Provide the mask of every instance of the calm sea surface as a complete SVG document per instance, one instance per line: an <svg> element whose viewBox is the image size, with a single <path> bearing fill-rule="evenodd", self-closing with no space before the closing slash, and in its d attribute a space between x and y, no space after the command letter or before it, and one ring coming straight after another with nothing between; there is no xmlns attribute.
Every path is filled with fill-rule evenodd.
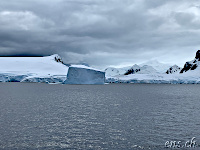
<svg viewBox="0 0 200 150"><path fill-rule="evenodd" d="M0 149L92 149L108 149L114 150L121 149L125 150L130 149L156 149L160 150L165 149L165 143L168 141L180 141L179 143L183 144L195 137L196 145L200 144L200 85L193 85L137 84L120 84L98 85L55 85L27 83L0 83Z"/></svg>

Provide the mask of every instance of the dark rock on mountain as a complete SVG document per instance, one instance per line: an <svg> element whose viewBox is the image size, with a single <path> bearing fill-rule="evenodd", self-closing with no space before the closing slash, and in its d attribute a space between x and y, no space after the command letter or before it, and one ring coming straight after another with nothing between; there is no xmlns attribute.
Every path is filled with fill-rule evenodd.
<svg viewBox="0 0 200 150"><path fill-rule="evenodd" d="M135 71L132 67L132 69L130 69L123 75L127 75L136 73L140 71L140 69L135 69Z"/></svg>
<svg viewBox="0 0 200 150"><path fill-rule="evenodd" d="M63 64L63 63L62 59L59 55L55 54L53 55L56 62L59 62Z"/></svg>
<svg viewBox="0 0 200 150"><path fill-rule="evenodd" d="M169 68L166 72L166 74L172 74L178 72L180 72L181 68L179 66L175 65L173 65L173 66Z"/></svg>
<svg viewBox="0 0 200 150"><path fill-rule="evenodd" d="M199 49L196 53L196 57L195 58L199 60L200 60L200 51Z"/></svg>
<svg viewBox="0 0 200 150"><path fill-rule="evenodd" d="M190 61L186 62L183 68L180 72L181 73L187 72L189 70L194 70L198 67L198 63L200 60L200 51L199 49L196 53L195 59L192 61Z"/></svg>
<svg viewBox="0 0 200 150"><path fill-rule="evenodd" d="M125 75L134 74L140 71L140 67L139 66L135 64L136 65L133 65L130 69L126 70L128 71L123 74Z"/></svg>
<svg viewBox="0 0 200 150"><path fill-rule="evenodd" d="M157 73L157 70L155 69L151 66L147 65L139 66L135 64L136 65L133 65L129 70L128 68L128 72L127 70L124 75L135 74L148 74Z"/></svg>

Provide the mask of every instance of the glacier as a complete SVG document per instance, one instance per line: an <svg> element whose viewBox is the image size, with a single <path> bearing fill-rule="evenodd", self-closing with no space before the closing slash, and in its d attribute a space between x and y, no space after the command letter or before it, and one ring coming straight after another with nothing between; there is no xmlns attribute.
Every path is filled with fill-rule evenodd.
<svg viewBox="0 0 200 150"><path fill-rule="evenodd" d="M105 82L105 72L89 67L82 65L73 65L69 66L69 67L66 81L63 83L68 84L104 84Z"/></svg>
<svg viewBox="0 0 200 150"><path fill-rule="evenodd" d="M60 56L56 54L53 55L44 57L0 57L0 62L1 66L0 73L0 82L33 82L52 83L62 83L66 80L66 76L68 71L68 66L64 65L62 60Z"/></svg>
<svg viewBox="0 0 200 150"><path fill-rule="evenodd" d="M106 79L106 83L144 83L165 84L200 84L200 76L196 75L196 74L195 70L194 72L190 72L183 74L131 74L126 76L124 75L120 76L110 77ZM199 70L198 72L200 73Z"/></svg>

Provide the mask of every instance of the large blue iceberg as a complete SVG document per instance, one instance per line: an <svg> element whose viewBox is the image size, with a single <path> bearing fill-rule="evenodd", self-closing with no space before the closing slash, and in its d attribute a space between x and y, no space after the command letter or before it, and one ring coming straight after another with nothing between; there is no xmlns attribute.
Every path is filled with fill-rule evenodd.
<svg viewBox="0 0 200 150"><path fill-rule="evenodd" d="M91 68L86 66L80 65L73 65L69 67L66 82L65 80L65 84L104 84L105 82L105 72Z"/></svg>

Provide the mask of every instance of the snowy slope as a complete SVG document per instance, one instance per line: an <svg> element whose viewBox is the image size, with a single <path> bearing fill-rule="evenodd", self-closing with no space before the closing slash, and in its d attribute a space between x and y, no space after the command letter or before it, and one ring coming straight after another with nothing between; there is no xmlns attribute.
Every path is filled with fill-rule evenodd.
<svg viewBox="0 0 200 150"><path fill-rule="evenodd" d="M156 60L152 60L148 61L139 65L140 66L142 66L147 65L152 67L159 73L165 73L167 69L168 69L172 66L169 64L165 64L160 62Z"/></svg>
<svg viewBox="0 0 200 150"><path fill-rule="evenodd" d="M131 66L126 66L128 67L119 68L109 67L105 69L106 78L107 77L112 77L117 75L121 75L125 74L128 70L129 68L130 70Z"/></svg>
<svg viewBox="0 0 200 150"><path fill-rule="evenodd" d="M152 74L157 73L157 70L153 68L154 67L147 65L143 65L145 66L140 67L140 72L139 70L138 74Z"/></svg>
<svg viewBox="0 0 200 150"><path fill-rule="evenodd" d="M0 65L1 63L0 73L4 73L13 74L19 75L24 74L24 75L31 74L35 76L45 76L62 75L66 75L67 73L68 67L59 62L55 61L55 57L60 57L57 55L50 55L52 56L42 57L0 57Z"/></svg>
<svg viewBox="0 0 200 150"><path fill-rule="evenodd" d="M24 81L28 82L28 81L32 82L33 81L37 82L37 80L44 80L44 78L52 80L55 79L61 81L66 79L66 76L68 71L68 67L63 64L62 65L62 60L57 54L49 56L45 57L0 57L0 65L1 63L0 72L0 81L3 81L4 76L5 77L10 78L14 78L13 80L17 78L17 77L22 79L19 81Z"/></svg>

